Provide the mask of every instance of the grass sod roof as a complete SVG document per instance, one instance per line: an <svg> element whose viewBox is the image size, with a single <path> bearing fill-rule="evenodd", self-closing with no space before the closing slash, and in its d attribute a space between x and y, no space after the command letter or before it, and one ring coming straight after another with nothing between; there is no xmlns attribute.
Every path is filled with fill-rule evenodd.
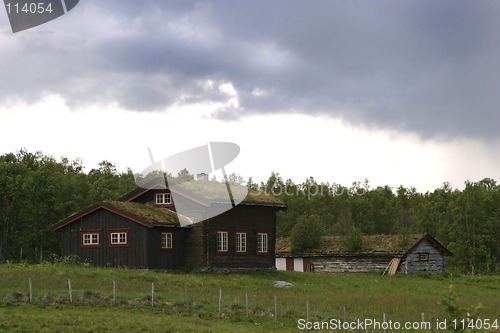
<svg viewBox="0 0 500 333"><path fill-rule="evenodd" d="M282 201L278 198L261 191L259 191L255 189L249 189L249 191L246 198L245 198L243 202L248 203L265 203L274 204L280 206L285 206L284 202Z"/></svg>
<svg viewBox="0 0 500 333"><path fill-rule="evenodd" d="M148 223L156 225L158 224L163 225L167 225L178 226L179 224L178 216L175 212L167 210L159 210L140 203L130 202L106 201L105 203L120 211L133 216Z"/></svg>
<svg viewBox="0 0 500 333"><path fill-rule="evenodd" d="M192 181L176 184L171 184L174 186L179 186L187 190L214 202L228 202L229 200L228 192L226 183L223 183L215 181ZM285 205L280 199L261 191L254 189L250 189L245 186L233 184L230 184L231 192L234 198L244 198L240 203L247 204L257 204L279 206L285 207Z"/></svg>
<svg viewBox="0 0 500 333"><path fill-rule="evenodd" d="M361 249L355 252L349 251L347 247L344 244L344 236L323 236L320 242L320 246L307 252L307 255L313 256L317 256L333 254L342 254L346 255L363 254L372 254L403 255L418 241L424 236L422 235L410 235L406 237L406 243L402 235L364 235ZM278 238L276 241L276 254L285 256L295 254L292 251L291 243L289 238Z"/></svg>
<svg viewBox="0 0 500 333"><path fill-rule="evenodd" d="M174 178L155 177L139 183L139 187L119 199L121 201L127 201L136 194L144 189L157 190L167 188L187 197L204 202L226 203L230 201L226 183L212 180L210 181L200 180L180 181ZM235 184L230 184L230 186L233 197L243 204L252 205L266 205L284 208L287 206L280 199L267 193L254 189L250 189L246 186Z"/></svg>

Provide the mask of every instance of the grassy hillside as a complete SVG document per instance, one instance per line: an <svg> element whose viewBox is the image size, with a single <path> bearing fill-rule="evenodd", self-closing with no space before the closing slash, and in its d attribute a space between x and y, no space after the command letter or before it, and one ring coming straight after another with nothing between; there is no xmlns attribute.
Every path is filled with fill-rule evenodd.
<svg viewBox="0 0 500 333"><path fill-rule="evenodd" d="M325 321L334 318L343 319L345 306L347 320L373 318L381 321L384 314L393 321L420 321L423 313L427 322L449 317L445 307L437 303L445 299L451 284L460 306L483 304L481 318L500 319L500 276L410 276L398 275L390 277L373 274L320 274L268 271L258 271L226 274L218 273L172 273L112 268L101 268L63 264L19 265L0 265L0 332L125 332L276 332L297 331L297 319L306 318L306 302L309 302L309 320L314 321ZM273 281L282 280L295 284L294 288L278 289L273 286ZM33 287L33 304L29 303L28 281L31 277ZM69 304L68 279L72 279L73 303ZM113 304L113 281L116 281L117 304ZM248 292L249 318L246 319L245 292ZM152 283L155 289L154 308L151 304ZM274 317L275 307L274 296L277 296L278 318ZM222 288L222 307L219 315L219 292ZM188 304L186 307L186 287L188 292Z"/></svg>

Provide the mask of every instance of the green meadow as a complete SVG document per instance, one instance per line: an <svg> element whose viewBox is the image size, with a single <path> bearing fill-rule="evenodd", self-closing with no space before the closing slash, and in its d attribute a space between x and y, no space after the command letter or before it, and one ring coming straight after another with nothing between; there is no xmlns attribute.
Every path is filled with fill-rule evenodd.
<svg viewBox="0 0 500 333"><path fill-rule="evenodd" d="M327 321L333 318L350 321L369 319L383 321L384 315L387 321L409 322L426 321L433 323L437 320L452 319L452 309L472 309L479 305L479 318L500 321L500 276L408 275L383 276L379 274L365 274L353 273L331 274L303 273L260 270L235 273L171 273L120 268L102 268L72 264L38 264L0 264L0 332L298 332L298 319L320 322ZM273 281L285 281L293 284L294 288L280 289L273 286ZM442 303L453 295L454 299L450 310ZM32 298L30 303L29 279L32 283ZM71 279L72 303L67 281ZM477 332L500 332L494 329L483 330ZM379 331L366 329L362 332ZM114 283L116 287L116 295L113 291Z"/></svg>

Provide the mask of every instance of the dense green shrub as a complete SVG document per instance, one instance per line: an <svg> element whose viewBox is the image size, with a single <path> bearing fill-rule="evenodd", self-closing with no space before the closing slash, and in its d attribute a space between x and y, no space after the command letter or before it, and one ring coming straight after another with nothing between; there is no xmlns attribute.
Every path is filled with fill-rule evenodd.
<svg viewBox="0 0 500 333"><path fill-rule="evenodd" d="M357 228L353 226L352 226L347 233L343 240L343 247L344 247L350 252L355 252L361 250L363 245L363 235L361 231Z"/></svg>
<svg viewBox="0 0 500 333"><path fill-rule="evenodd" d="M308 216L304 215L299 217L296 224L292 230L291 235L291 244L293 252L304 252L319 247L320 243L321 236L323 235L323 229L322 225L318 216L314 215L310 215Z"/></svg>

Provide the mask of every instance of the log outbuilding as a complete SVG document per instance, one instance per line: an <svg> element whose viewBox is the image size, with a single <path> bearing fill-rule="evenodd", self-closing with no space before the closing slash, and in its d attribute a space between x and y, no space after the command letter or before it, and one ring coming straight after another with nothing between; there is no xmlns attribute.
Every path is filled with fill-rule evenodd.
<svg viewBox="0 0 500 333"><path fill-rule="evenodd" d="M323 237L319 248L307 253L293 253L288 239L277 239L276 266L278 270L282 270L306 272L359 272L382 271L389 274L400 272L409 274L422 272L435 273L447 272L447 257L452 253L430 234L403 237L399 235L376 235L364 236L361 250L354 252L350 251L343 245L342 237Z"/></svg>

